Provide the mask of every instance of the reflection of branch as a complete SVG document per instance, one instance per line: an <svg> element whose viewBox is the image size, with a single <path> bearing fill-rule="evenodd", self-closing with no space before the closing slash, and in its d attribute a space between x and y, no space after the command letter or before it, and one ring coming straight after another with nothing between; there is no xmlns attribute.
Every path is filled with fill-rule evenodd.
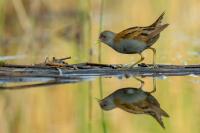
<svg viewBox="0 0 200 133"><path fill-rule="evenodd" d="M33 84L33 83L22 85L6 86L0 86L0 90L6 90L10 89L8 90L17 89L26 89L36 87L42 87L56 85L62 84L73 83L80 82L82 79L74 77L75 78L70 78L66 80L59 79L53 80L49 80L48 82L36 83Z"/></svg>
<svg viewBox="0 0 200 133"><path fill-rule="evenodd" d="M66 82L60 82L52 81L54 82L49 82L34 84L23 85L15 86L8 86L2 87L1 85L0 90L6 90L11 89L9 90L16 89L26 89L36 87L41 87L54 85L63 84Z"/></svg>

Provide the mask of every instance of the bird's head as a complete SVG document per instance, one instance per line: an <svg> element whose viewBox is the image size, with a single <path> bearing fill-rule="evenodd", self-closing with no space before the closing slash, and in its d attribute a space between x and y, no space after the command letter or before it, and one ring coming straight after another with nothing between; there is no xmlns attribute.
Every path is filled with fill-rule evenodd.
<svg viewBox="0 0 200 133"><path fill-rule="evenodd" d="M145 92L140 89L128 87L126 88L124 88L117 90L109 95L103 99L102 100L98 100L100 107L104 110L111 110L122 105L123 104L127 104L138 103L136 102L142 101L146 99L147 95Z"/></svg>
<svg viewBox="0 0 200 133"><path fill-rule="evenodd" d="M113 96L111 95L103 99L98 101L100 106L102 109L107 111L110 110L114 109L116 106L114 102Z"/></svg>
<svg viewBox="0 0 200 133"><path fill-rule="evenodd" d="M104 43L108 45L112 45L113 44L113 40L114 40L116 34L114 32L110 31L104 31L100 33L99 40Z"/></svg>

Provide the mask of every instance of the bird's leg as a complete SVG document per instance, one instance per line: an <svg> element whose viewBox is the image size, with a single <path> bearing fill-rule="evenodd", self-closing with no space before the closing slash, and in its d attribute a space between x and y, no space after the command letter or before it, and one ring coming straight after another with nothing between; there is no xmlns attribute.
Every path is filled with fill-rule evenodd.
<svg viewBox="0 0 200 133"><path fill-rule="evenodd" d="M153 90L149 93L153 93L156 92L156 87L157 89L156 84L156 79L157 78L153 77Z"/></svg>
<svg viewBox="0 0 200 133"><path fill-rule="evenodd" d="M157 67L156 62L156 49L151 47L147 48L153 51L153 65L155 69Z"/></svg>
<svg viewBox="0 0 200 133"><path fill-rule="evenodd" d="M136 77L133 77L142 84L140 85L139 89L142 89L144 85L144 81Z"/></svg>
<svg viewBox="0 0 200 133"><path fill-rule="evenodd" d="M139 52L140 58L141 56L140 60L139 60L130 66L128 67L131 68L143 61L144 59L143 55L140 53Z"/></svg>

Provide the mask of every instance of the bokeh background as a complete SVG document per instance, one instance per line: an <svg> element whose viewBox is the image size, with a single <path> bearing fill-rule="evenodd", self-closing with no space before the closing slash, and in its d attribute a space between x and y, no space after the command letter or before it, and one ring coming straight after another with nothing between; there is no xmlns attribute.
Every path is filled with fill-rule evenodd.
<svg viewBox="0 0 200 133"><path fill-rule="evenodd" d="M123 55L116 52L107 46L102 44L100 53L97 41L100 28L117 32L129 27L139 25L146 26L152 23L164 10L166 13L163 21L171 24L168 28L162 32L160 39L154 46L157 50L157 62L165 64L198 64L200 59L200 0L106 0L22 0L0 0L0 56L16 56L21 58L7 61L7 63L24 64L32 64L44 62L45 57L55 57L60 58L70 56L73 58L67 63L92 62L98 62L99 54L102 59L102 63L129 63L138 60L138 55ZM97 79L90 82L85 82L74 84L69 84L20 90L16 90L0 91L0 133L87 133L91 132L96 133L103 133L102 122L102 112L95 98L100 98L99 80ZM104 113L105 128L108 133L147 133L164 132L175 133L179 132L188 133L200 133L200 78L193 75L184 77L160 77L157 81L157 92L153 94L159 101L164 110L169 113L170 118L163 118L166 128L164 131L151 116L129 114L119 109L112 110ZM120 88L129 86L134 87L140 86L138 82L132 78L127 79L109 78L102 78L103 94L105 96ZM144 88L147 92L152 89L152 78L144 78L145 84ZM152 63L152 52L148 50L144 52L145 63ZM101 3L104 2L101 16ZM99 19L102 17L102 25Z"/></svg>

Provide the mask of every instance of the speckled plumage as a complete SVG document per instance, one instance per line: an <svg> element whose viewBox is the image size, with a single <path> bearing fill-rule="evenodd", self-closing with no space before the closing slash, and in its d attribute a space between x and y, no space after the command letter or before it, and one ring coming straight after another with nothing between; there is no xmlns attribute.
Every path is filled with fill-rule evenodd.
<svg viewBox="0 0 200 133"><path fill-rule="evenodd" d="M144 58L141 53L146 49L148 49L148 48L153 50L154 54L156 53L156 49L150 47L158 40L160 36L160 32L164 30L169 24L162 24L162 20L164 15L164 11L160 16L154 23L149 26L143 27L132 27L122 31L118 33L115 33L111 31L103 31L100 35L99 37L100 41L106 44L115 50L120 53L127 54L140 54L141 58L142 59L138 62L137 63L141 62Z"/></svg>

